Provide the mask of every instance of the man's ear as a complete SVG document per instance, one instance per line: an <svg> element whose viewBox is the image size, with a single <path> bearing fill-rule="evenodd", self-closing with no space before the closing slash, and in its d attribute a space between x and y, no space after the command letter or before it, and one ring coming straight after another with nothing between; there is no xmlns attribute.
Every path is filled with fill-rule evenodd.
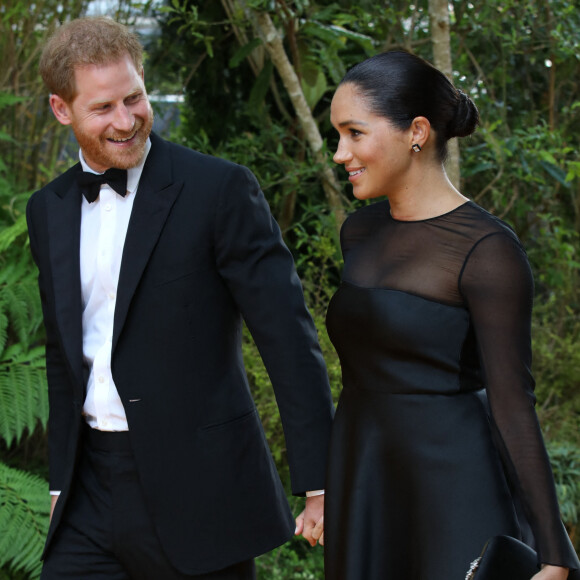
<svg viewBox="0 0 580 580"><path fill-rule="evenodd" d="M49 100L50 105L53 112L56 118L61 124L66 125L70 125L72 122L70 108L68 104L58 95L54 94L51 94Z"/></svg>

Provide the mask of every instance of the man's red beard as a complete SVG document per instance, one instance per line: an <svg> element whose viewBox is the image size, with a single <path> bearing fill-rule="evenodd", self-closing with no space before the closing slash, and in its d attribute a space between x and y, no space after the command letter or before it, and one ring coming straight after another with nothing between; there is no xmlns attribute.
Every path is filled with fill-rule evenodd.
<svg viewBox="0 0 580 580"><path fill-rule="evenodd" d="M107 169L113 167L121 169L127 169L137 166L140 162L143 156L147 139L152 129L154 116L152 108L150 106L148 118L135 117L135 125L131 131L126 133L117 133L95 137L84 132L73 121L72 129L83 153L85 159L89 165L94 164ZM108 139L122 140L130 137L134 140L131 146L123 150L115 150L115 145Z"/></svg>

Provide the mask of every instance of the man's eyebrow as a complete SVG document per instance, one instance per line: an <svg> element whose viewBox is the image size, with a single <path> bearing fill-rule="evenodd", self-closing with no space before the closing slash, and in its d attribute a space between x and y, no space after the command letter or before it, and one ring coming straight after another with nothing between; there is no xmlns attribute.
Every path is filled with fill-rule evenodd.
<svg viewBox="0 0 580 580"><path fill-rule="evenodd" d="M104 99L100 100L97 100L93 101L88 104L89 107L101 106L105 104L109 104L111 101L108 99Z"/></svg>
<svg viewBox="0 0 580 580"><path fill-rule="evenodd" d="M96 100L90 103L89 102L89 106L97 106L111 103L113 99L104 99L100 100ZM143 94L143 90L141 89L136 89L136 90L128 94L124 97L124 99L131 98L131 97L138 96Z"/></svg>

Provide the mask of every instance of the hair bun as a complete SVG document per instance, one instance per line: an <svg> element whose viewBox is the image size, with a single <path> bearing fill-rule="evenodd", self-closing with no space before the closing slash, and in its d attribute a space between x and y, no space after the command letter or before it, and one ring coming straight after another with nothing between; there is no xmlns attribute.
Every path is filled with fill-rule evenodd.
<svg viewBox="0 0 580 580"><path fill-rule="evenodd" d="M477 107L468 95L459 89L456 89L457 95L457 104L454 118L450 121L448 129L448 138L457 137L464 137L472 134L479 123L479 113Z"/></svg>
<svg viewBox="0 0 580 580"><path fill-rule="evenodd" d="M428 62L418 56L405 51L397 50L377 54L355 65L349 69L339 85L352 84L372 113L388 120L397 130L404 131L409 129L413 119L422 116L428 119L435 135L435 147L438 160L444 162L448 152L447 142L449 138L466 136L474 133L479 121L479 114L475 105L467 95L457 89L448 77Z"/></svg>

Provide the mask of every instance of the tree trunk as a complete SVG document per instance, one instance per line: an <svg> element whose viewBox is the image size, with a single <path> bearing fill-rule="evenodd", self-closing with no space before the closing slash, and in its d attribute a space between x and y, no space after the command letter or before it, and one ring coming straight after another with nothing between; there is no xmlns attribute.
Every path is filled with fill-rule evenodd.
<svg viewBox="0 0 580 580"><path fill-rule="evenodd" d="M257 36L261 38L272 61L288 93L297 115L307 141L313 153L315 160L320 166L322 185L331 211L335 218L337 229L341 226L345 218L345 211L341 194L341 188L334 172L328 165L322 150L323 142L319 129L304 96L300 82L283 46L283 42L268 13L255 11L249 8L244 0L239 0Z"/></svg>
<svg viewBox="0 0 580 580"><path fill-rule="evenodd" d="M448 0L429 0L429 8L431 32L434 60L433 64L440 70L453 82L452 73L452 64L450 42L450 30ZM449 178L455 187L459 189L460 183L460 158L458 140L455 138L448 141L449 153L446 165L446 170Z"/></svg>

